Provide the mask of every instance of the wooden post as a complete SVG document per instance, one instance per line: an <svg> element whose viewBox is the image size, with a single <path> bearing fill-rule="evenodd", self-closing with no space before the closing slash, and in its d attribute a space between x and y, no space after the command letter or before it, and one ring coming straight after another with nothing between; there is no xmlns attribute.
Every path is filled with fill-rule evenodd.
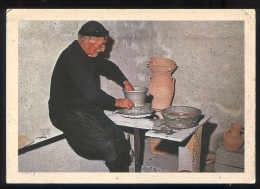
<svg viewBox="0 0 260 189"><path fill-rule="evenodd" d="M178 171L199 172L200 170L200 162L201 144L202 126L200 126L195 132L192 136L188 142L185 147L180 146L179 149L179 164Z"/></svg>
<svg viewBox="0 0 260 189"><path fill-rule="evenodd" d="M134 144L135 160L135 172L141 172L140 154L140 135L139 130L140 129L136 128L134 130Z"/></svg>
<svg viewBox="0 0 260 189"><path fill-rule="evenodd" d="M206 117L202 120L200 121L199 126L190 139L187 144L183 147L184 146L179 146L179 156L178 171L180 172L184 171L191 172L199 172L200 170L200 163L201 145L202 129L204 124L212 117L210 116L211 117Z"/></svg>

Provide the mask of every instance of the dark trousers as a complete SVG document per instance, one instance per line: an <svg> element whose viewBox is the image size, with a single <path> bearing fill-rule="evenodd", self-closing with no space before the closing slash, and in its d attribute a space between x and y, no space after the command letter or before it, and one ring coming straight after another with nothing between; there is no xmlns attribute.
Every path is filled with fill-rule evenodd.
<svg viewBox="0 0 260 189"><path fill-rule="evenodd" d="M84 109L68 108L53 108L53 107L49 109L49 113L52 124L57 128L63 132L65 136L68 143L75 152L82 157L93 160L104 160L108 168L111 172L128 172L128 168L130 164L130 159L129 154L130 146L129 142L125 138L125 136L122 130L104 114L103 110L99 108L88 108Z"/></svg>

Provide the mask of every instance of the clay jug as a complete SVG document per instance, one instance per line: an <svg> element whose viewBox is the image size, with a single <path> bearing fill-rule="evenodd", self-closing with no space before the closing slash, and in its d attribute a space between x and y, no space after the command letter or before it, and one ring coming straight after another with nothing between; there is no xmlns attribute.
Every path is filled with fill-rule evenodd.
<svg viewBox="0 0 260 189"><path fill-rule="evenodd" d="M148 93L153 96L152 103L152 108L160 110L165 108L170 107L174 91L175 78L171 76L173 72L177 69L177 66L173 60L161 57L152 57L150 61L146 64L152 72L153 74L149 79L149 89ZM164 150L160 150L160 147L164 146L163 144L160 146L162 139L156 138L152 138L148 137L147 139L149 146L149 151L154 154L161 155L165 155L169 153L165 151ZM158 119L163 119L162 113L158 111L155 114L160 118Z"/></svg>
<svg viewBox="0 0 260 189"><path fill-rule="evenodd" d="M157 109L163 109L169 107L170 107L172 101L173 93L174 95L174 90L175 78L172 76L168 76L168 77L164 75L156 76L152 75L154 76L150 77L149 91L148 93L153 96L152 103L152 108Z"/></svg>
<svg viewBox="0 0 260 189"><path fill-rule="evenodd" d="M156 91L151 93L153 97L152 103L150 104L152 104L152 108L155 109L161 110L162 109L170 107L172 101L173 93L172 91L172 93L165 91L167 92L163 91Z"/></svg>
<svg viewBox="0 0 260 189"><path fill-rule="evenodd" d="M236 152L240 149L244 142L244 138L241 134L242 131L243 133L243 128L241 124L236 123L232 123L231 126L231 128L226 128L224 132L223 139L223 145L225 150L229 151Z"/></svg>
<svg viewBox="0 0 260 189"><path fill-rule="evenodd" d="M155 75L155 74L149 77L149 90L151 91L160 90L172 92L174 89L174 84L175 78L173 76L167 75Z"/></svg>

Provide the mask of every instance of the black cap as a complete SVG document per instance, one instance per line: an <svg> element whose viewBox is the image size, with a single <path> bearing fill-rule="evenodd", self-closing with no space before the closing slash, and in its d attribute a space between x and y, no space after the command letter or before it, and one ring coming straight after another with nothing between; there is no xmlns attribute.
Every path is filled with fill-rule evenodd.
<svg viewBox="0 0 260 189"><path fill-rule="evenodd" d="M106 30L102 24L96 21L90 21L86 23L81 27L81 28L78 33L80 35L86 36L103 37L108 36L109 32L110 31Z"/></svg>

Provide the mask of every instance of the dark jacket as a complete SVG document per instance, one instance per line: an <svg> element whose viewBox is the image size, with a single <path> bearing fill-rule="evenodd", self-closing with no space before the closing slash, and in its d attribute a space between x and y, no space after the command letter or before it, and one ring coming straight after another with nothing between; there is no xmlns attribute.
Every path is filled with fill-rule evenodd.
<svg viewBox="0 0 260 189"><path fill-rule="evenodd" d="M105 108L114 107L115 102L115 98L109 95L100 88L100 75L105 76L105 77L114 81L123 87L123 83L126 79L126 78L119 68L112 62L99 56L93 58L88 56L84 51L76 40L63 51L58 59L53 72L51 82L50 96L49 103L50 107L100 107Z"/></svg>

